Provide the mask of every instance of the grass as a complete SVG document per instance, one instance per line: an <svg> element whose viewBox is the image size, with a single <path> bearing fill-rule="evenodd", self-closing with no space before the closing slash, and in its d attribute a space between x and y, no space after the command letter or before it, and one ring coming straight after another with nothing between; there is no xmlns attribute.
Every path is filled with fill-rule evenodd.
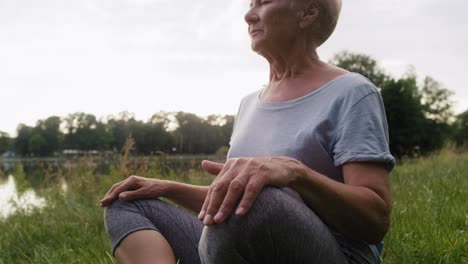
<svg viewBox="0 0 468 264"><path fill-rule="evenodd" d="M199 170L197 161L191 162L191 168L178 172L168 168L162 163L149 160L137 163L130 163L126 159L106 173L97 173L95 167L89 161L81 160L81 165L66 170L48 171L44 172L44 186L39 189L39 195L47 198L48 206L40 210L29 212L20 211L4 220L0 220L0 264L13 263L115 263L110 251L102 221L103 210L98 206L98 202L111 184L124 178L128 172L146 176L155 176L197 184L207 184L213 179ZM468 152L458 153L451 150L444 150L429 157L404 161L391 175L392 191L394 203L391 228L385 240L384 263L468 263L467 247L468 205L467 201L468 179ZM16 176L19 181L18 185L24 190L27 182L19 169ZM68 186L68 192L61 191L59 178L65 179Z"/></svg>
<svg viewBox="0 0 468 264"><path fill-rule="evenodd" d="M468 263L468 235L467 231L468 223L468 152L458 153L448 150L444 150L439 153L426 158L406 161L403 166L398 166L391 176L393 204L392 226L385 239L386 247L384 258L386 263Z"/></svg>

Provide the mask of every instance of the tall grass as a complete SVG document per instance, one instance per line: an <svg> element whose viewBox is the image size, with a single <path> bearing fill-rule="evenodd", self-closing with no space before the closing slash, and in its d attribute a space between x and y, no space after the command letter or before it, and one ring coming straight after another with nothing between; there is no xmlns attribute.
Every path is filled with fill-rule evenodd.
<svg viewBox="0 0 468 264"><path fill-rule="evenodd" d="M426 158L404 161L403 166L398 166L391 176L393 200L393 211L391 228L386 238L385 263L468 263L468 235L467 231L468 223L468 152L458 153L452 150L444 149L439 153Z"/></svg>
<svg viewBox="0 0 468 264"><path fill-rule="evenodd" d="M102 208L98 207L98 202L112 184L123 179L128 173L151 177L156 177L198 184L209 184L213 178L200 170L198 161L193 160L190 167L181 171L169 167L163 160L146 159L132 160L124 154L119 163L113 167L106 173L98 173L95 164L88 159L77 160L78 165L65 170L47 171L43 188L39 189L39 194L47 199L48 207L27 212L20 210L6 219L0 221L0 264L7 263L115 263L110 251L103 225ZM404 161L403 165L398 166L391 176L394 205L392 219L392 226L385 240L384 263L467 263L467 245L468 205L466 201L468 178L468 153L457 153L448 149L430 157ZM63 179L67 184L67 192L62 189Z"/></svg>

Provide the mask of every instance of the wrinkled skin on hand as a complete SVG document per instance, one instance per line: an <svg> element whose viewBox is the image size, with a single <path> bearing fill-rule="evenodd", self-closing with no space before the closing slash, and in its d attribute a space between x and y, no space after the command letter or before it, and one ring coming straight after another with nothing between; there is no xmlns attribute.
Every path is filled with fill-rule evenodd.
<svg viewBox="0 0 468 264"><path fill-rule="evenodd" d="M240 216L245 215L251 207L260 191L267 185L278 187L283 187L287 186L298 177L298 171L303 164L293 158L281 156L265 157L242 158L228 159L225 164L208 161L202 161L202 167L208 172L217 176L211 185L198 218L203 221L205 225L209 225L224 222L232 212L236 204L240 201L235 213Z"/></svg>
<svg viewBox="0 0 468 264"><path fill-rule="evenodd" d="M118 199L125 201L129 201L137 199L155 199L164 195L166 191L165 188L164 181L156 179L150 179L138 176L131 176L126 179L120 182L113 185L108 192L100 202L101 206L106 206L110 204L114 201Z"/></svg>

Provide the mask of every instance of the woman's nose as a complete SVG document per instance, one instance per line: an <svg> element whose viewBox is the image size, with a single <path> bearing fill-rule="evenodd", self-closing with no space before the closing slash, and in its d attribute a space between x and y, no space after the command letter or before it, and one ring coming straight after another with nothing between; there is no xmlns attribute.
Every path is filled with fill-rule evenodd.
<svg viewBox="0 0 468 264"><path fill-rule="evenodd" d="M254 8L250 8L248 12L245 14L244 18L247 24L250 25L254 24L259 21L259 17L257 13L255 12Z"/></svg>

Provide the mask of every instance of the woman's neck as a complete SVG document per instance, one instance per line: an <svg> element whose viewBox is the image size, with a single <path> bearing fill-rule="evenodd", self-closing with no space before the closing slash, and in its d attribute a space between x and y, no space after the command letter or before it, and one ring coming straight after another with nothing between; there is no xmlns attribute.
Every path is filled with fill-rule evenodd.
<svg viewBox="0 0 468 264"><path fill-rule="evenodd" d="M292 45L286 48L282 48L281 52L277 52L271 53L275 55L265 56L270 65L270 83L285 81L288 79L293 79L299 77L307 72L310 72L311 68L315 68L321 64L321 62L315 49L311 50L309 46L304 43L299 43L301 44Z"/></svg>
<svg viewBox="0 0 468 264"><path fill-rule="evenodd" d="M300 97L314 90L340 75L346 73L345 70L332 66L320 60L315 50L311 51L305 49L289 47L291 48L281 50L290 52L272 53L276 56L264 56L268 61L270 65L270 78L268 86L262 92L260 96L262 101L271 102L285 101Z"/></svg>

